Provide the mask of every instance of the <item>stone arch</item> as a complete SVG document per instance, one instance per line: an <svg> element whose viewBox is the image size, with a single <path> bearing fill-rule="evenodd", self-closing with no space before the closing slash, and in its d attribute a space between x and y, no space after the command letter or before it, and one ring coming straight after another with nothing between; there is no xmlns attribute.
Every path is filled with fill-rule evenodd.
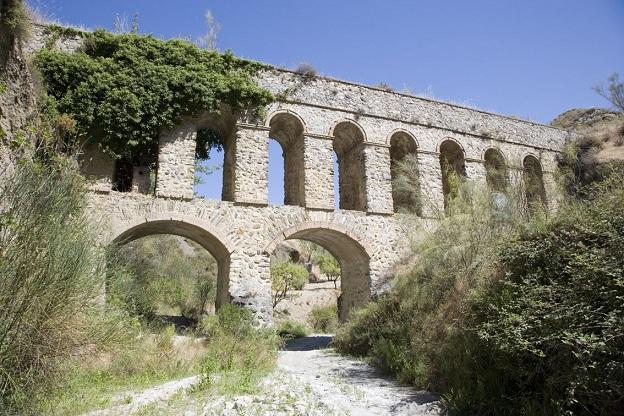
<svg viewBox="0 0 624 416"><path fill-rule="evenodd" d="M267 255L272 253L278 245L285 240L292 239L298 239L310 241L320 245L330 252L338 261L341 267L342 274L341 279L341 293L338 303L339 318L343 321L348 319L350 313L354 308L363 306L370 300L371 294L370 265L371 249L353 233L344 227L336 224L321 222L312 222L298 225L283 231L268 244L264 251Z"/></svg>
<svg viewBox="0 0 624 416"><path fill-rule="evenodd" d="M506 160L502 152L498 148L490 147L483 152L483 157L486 174L486 181L490 189L494 192L505 193L507 190L509 182L509 175Z"/></svg>
<svg viewBox="0 0 624 416"><path fill-rule="evenodd" d="M523 179L526 201L529 208L539 205L545 207L547 202L543 178L543 171L541 163L538 157L532 154L525 155L522 163L523 173Z"/></svg>
<svg viewBox="0 0 624 416"><path fill-rule="evenodd" d="M306 133L308 130L307 124L303 118L299 114L294 111L287 109L278 109L267 116L265 122L265 126L270 128L272 120L277 116L282 114L294 117L298 120L300 124L303 128L303 132Z"/></svg>
<svg viewBox="0 0 624 416"><path fill-rule="evenodd" d="M230 255L232 251L232 246L225 237L210 227L185 218L159 218L127 224L119 228L109 244L123 245L143 237L152 235L165 234L175 235L187 238L196 242L206 249L216 259L218 269L217 284L216 308L230 301L229 289Z"/></svg>
<svg viewBox="0 0 624 416"><path fill-rule="evenodd" d="M330 132L333 137L333 148L337 157L339 176L339 209L366 211L367 206L366 183L365 156L364 147L365 149L366 137L364 131L358 124L351 120L343 120L334 125Z"/></svg>
<svg viewBox="0 0 624 416"><path fill-rule="evenodd" d="M296 113L289 111L280 111L273 114L268 121L269 133L269 137L276 140L281 145L284 162L284 205L293 205L304 206L305 196L304 157L304 139L303 135L306 129L303 120Z"/></svg>
<svg viewBox="0 0 624 416"><path fill-rule="evenodd" d="M454 187L455 185L452 180L452 175L455 175L460 178L466 176L465 155L463 147L455 140L451 138L446 138L439 144L438 148L441 170L443 194L444 198L444 205L445 209L448 208L448 203L454 194L455 190Z"/></svg>
<svg viewBox="0 0 624 416"><path fill-rule="evenodd" d="M387 143L390 147L390 164L392 193L394 212L398 212L406 210L415 211L419 211L420 205L420 192L418 180L418 165L416 157L417 155L418 145L414 136L406 130L396 129L388 138ZM400 183L398 183L398 170L401 162L407 162L413 168L403 172Z"/></svg>

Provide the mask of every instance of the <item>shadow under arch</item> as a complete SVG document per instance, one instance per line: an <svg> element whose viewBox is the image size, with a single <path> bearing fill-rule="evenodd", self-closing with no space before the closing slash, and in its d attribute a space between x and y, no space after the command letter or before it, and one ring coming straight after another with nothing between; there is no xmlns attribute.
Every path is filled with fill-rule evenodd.
<svg viewBox="0 0 624 416"><path fill-rule="evenodd" d="M138 239L153 235L160 235L164 234L180 236L192 240L207 250L216 260L218 269L217 278L217 289L216 302L215 306L217 310L224 304L230 302L229 287L230 257L231 251L229 247L229 243L216 233L210 231L206 228L201 226L180 220L169 219L167 220L160 219L158 220L149 220L135 225L131 225L111 240L110 245L119 247Z"/></svg>
<svg viewBox="0 0 624 416"><path fill-rule="evenodd" d="M311 222L297 225L282 232L267 245L264 251L269 256L281 242L291 239L297 239L309 241L318 244L330 252L337 260L341 267L341 294L338 301L338 313L341 321L346 321L354 308L363 307L371 298L370 265L370 247L363 243L350 231L339 225L321 222Z"/></svg>

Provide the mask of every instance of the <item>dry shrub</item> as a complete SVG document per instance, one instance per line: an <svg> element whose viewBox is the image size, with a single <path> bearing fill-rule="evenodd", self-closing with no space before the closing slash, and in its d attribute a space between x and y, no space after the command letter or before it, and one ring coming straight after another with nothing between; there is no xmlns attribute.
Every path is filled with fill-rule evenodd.
<svg viewBox="0 0 624 416"><path fill-rule="evenodd" d="M113 336L115 330L103 317L98 303L103 281L101 277L103 254L99 248L97 236L85 211L86 200L83 180L77 172L74 160L56 155L44 163L31 160L18 160L16 169L3 175L0 180L0 311L0 405L18 408L30 401L29 395L54 383L66 359L77 352L86 351Z"/></svg>

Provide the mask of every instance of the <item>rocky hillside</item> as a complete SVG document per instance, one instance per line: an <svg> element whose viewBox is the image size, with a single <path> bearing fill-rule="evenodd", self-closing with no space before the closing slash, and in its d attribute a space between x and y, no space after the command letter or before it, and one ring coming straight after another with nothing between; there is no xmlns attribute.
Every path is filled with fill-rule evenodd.
<svg viewBox="0 0 624 416"><path fill-rule="evenodd" d="M29 29L28 23L18 20L7 12L7 6L2 1L2 7L0 11L0 66L0 138L4 144L13 138L19 131L23 131L36 116L36 93L32 74L22 49L23 41L27 38Z"/></svg>
<svg viewBox="0 0 624 416"><path fill-rule="evenodd" d="M596 163L624 161L624 114L605 109L595 108L587 109L571 109L561 114L552 121L551 125L561 128L578 132L583 136L579 144L581 151L585 153L584 157Z"/></svg>

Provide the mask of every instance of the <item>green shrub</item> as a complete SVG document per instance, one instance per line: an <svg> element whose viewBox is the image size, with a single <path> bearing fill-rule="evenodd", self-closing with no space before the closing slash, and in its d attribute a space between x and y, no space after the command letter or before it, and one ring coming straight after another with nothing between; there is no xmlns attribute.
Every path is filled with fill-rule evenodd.
<svg viewBox="0 0 624 416"><path fill-rule="evenodd" d="M377 301L354 313L349 324L339 331L335 343L339 350L371 358L374 364L396 375L400 380L439 392L452 413L490 415L616 414L623 408L624 352L624 315L621 305L624 298L624 261L621 256L624 240L624 189L621 175L583 192L588 200L580 202L569 201L552 217L536 215L528 222L513 220L523 215L502 215L476 192L454 199L448 216L432 234L416 247L417 256L411 271L397 278L395 287Z"/></svg>
<svg viewBox="0 0 624 416"><path fill-rule="evenodd" d="M0 407L15 408L32 403L31 395L52 385L63 371L65 361L88 345L92 347L113 336L115 332L103 318L98 302L103 285L101 272L104 258L90 217L85 212L86 201L83 180L75 168L75 161L65 157L55 156L44 163L34 160L19 160L14 171L5 171L0 178L0 309Z"/></svg>
<svg viewBox="0 0 624 416"><path fill-rule="evenodd" d="M275 366L279 339L273 330L255 326L253 316L250 311L234 305L224 305L215 316L207 317L202 320L202 328L209 337L207 351L201 367L201 382L193 388L199 390L209 389L221 393L249 393L254 392L259 380Z"/></svg>
<svg viewBox="0 0 624 416"><path fill-rule="evenodd" d="M334 283L335 290L337 288L337 282L341 276L341 269L339 264L337 260L329 253L325 253L318 256L315 260L318 265L320 270L328 279Z"/></svg>
<svg viewBox="0 0 624 416"><path fill-rule="evenodd" d="M64 416L79 415L95 409L114 406L122 400L122 392L142 389L162 382L195 374L200 371L202 360L206 352L206 344L193 338L173 342L174 326L163 327L159 332L149 332L135 320L126 316L126 322L131 322L125 337L114 349L102 355L90 354L68 363L69 373L59 384L40 398L37 408L39 414Z"/></svg>
<svg viewBox="0 0 624 416"><path fill-rule="evenodd" d="M280 261L271 267L271 279L273 295L273 308L274 308L287 297L288 291L293 290L301 290L308 281L309 273L303 265L294 263L289 261Z"/></svg>
<svg viewBox="0 0 624 416"><path fill-rule="evenodd" d="M312 327L314 331L322 333L334 333L338 327L337 310L337 304L331 304L331 305L316 307L312 310L309 319Z"/></svg>
<svg viewBox="0 0 624 416"><path fill-rule="evenodd" d="M489 351L490 362L500 377L501 390L507 394L498 401L501 408L542 408L541 412L547 414L617 414L624 406L624 311L621 306L624 298L624 260L620 254L624 249L624 188L621 176L613 176L606 181L593 185L586 193L588 199L579 203L569 203L546 228L531 225L523 230L517 238L503 245L500 252L500 264L505 277L494 282L484 296L473 302L468 328L473 331L481 347ZM478 409L480 397L474 394L471 405Z"/></svg>
<svg viewBox="0 0 624 416"><path fill-rule="evenodd" d="M279 325L277 332L281 338L286 340L298 338L305 337L308 333L307 329L304 324L290 320L285 320L287 321L282 321Z"/></svg>

